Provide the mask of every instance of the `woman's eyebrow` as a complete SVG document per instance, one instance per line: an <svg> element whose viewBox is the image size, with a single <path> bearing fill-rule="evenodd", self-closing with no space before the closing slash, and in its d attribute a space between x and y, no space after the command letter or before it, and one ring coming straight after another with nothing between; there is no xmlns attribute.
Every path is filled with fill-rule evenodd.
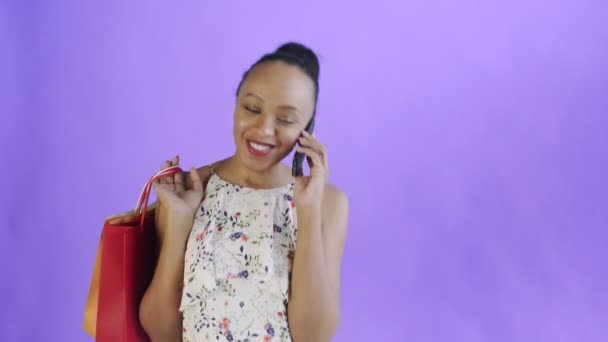
<svg viewBox="0 0 608 342"><path fill-rule="evenodd" d="M250 92L245 95L246 96L251 96L256 98L262 101L264 101L264 99L260 96L256 94Z"/></svg>
<svg viewBox="0 0 608 342"><path fill-rule="evenodd" d="M276 108L287 110L290 110L296 112L298 112L298 108L294 106L290 105L281 105ZM264 98L254 93L250 92L249 92L245 95L246 97L250 96L259 99L260 101L264 101Z"/></svg>
<svg viewBox="0 0 608 342"><path fill-rule="evenodd" d="M291 110L297 112L298 112L298 109L296 107L289 105L282 105L278 106L278 108L283 109Z"/></svg>

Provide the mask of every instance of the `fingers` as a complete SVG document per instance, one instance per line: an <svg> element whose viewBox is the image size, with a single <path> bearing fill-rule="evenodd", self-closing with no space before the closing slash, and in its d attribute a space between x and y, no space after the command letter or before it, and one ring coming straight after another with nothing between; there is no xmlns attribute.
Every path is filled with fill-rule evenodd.
<svg viewBox="0 0 608 342"><path fill-rule="evenodd" d="M160 169L161 171L169 167L170 167L171 162L169 160L165 160L167 161L163 162L163 164L162 164Z"/></svg>
<svg viewBox="0 0 608 342"><path fill-rule="evenodd" d="M171 167L176 166L179 162L179 156L177 155L171 160L170 165ZM168 177L167 178L167 183L172 184L176 183L175 182L175 176L170 176Z"/></svg>
<svg viewBox="0 0 608 342"><path fill-rule="evenodd" d="M175 190L179 193L183 192L185 187L184 176L184 172L180 172L176 174L175 173L174 178ZM172 166L180 165L179 164L179 157L178 155L174 161L175 161Z"/></svg>
<svg viewBox="0 0 608 342"><path fill-rule="evenodd" d="M161 166L161 171L166 169L170 167L171 166L171 162L168 160L166 160ZM156 180L161 184L167 184L168 182L167 177L163 177Z"/></svg>
<svg viewBox="0 0 608 342"><path fill-rule="evenodd" d="M166 195L166 190L162 188L164 186L161 184L157 181L156 180L153 184L153 187L157 197L158 197L158 204L157 209L159 209L161 204L164 202L165 202L167 194Z"/></svg>
<svg viewBox="0 0 608 342"><path fill-rule="evenodd" d="M327 169L327 155L325 147L312 135L305 131L304 131L302 135L299 139L300 145L305 148L311 149L318 154L318 158L317 165L324 165ZM308 154L306 155L314 159L312 155Z"/></svg>
<svg viewBox="0 0 608 342"><path fill-rule="evenodd" d="M192 167L190 170L190 176L192 183L193 188L197 191L203 191L203 184L199 174L196 168Z"/></svg>
<svg viewBox="0 0 608 342"><path fill-rule="evenodd" d="M300 142L302 146L309 147L315 150L321 154L323 155L326 154L325 147L312 135L305 131L304 130L302 137L299 138Z"/></svg>
<svg viewBox="0 0 608 342"><path fill-rule="evenodd" d="M177 155L170 161L168 160L164 162L161 166L161 170L167 169L167 168L175 166L179 164L179 156ZM176 183L176 178L179 178L178 174L173 176L169 176L160 178L160 183L163 184L172 184ZM183 176L182 178L182 185L183 183Z"/></svg>
<svg viewBox="0 0 608 342"><path fill-rule="evenodd" d="M179 191L183 191L183 176L179 174L174 176L165 177L155 180L152 185L157 197L156 213L160 213L163 207L162 203L166 203L168 194L168 191L173 192L177 189ZM172 161L166 160L161 166L161 171L166 169L172 166L179 164L179 156L175 156ZM155 223L158 224L159 215L155 215ZM175 179L177 181L173 184Z"/></svg>
<svg viewBox="0 0 608 342"><path fill-rule="evenodd" d="M296 150L299 152L304 153L307 157L310 164L311 168L317 166L324 166L321 154L316 150L310 147L298 146L296 146Z"/></svg>

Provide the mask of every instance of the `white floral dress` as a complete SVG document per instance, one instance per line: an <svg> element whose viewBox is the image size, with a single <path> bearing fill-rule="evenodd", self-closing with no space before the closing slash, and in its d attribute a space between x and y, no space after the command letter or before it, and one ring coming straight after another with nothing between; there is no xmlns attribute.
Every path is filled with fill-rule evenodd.
<svg viewBox="0 0 608 342"><path fill-rule="evenodd" d="M256 189L235 185L220 178L215 172L211 174L205 192L205 197L196 215L185 253L184 286L180 310L183 314L183 341L291 341L287 318L288 294L297 233L296 216L293 199L293 184L273 189Z"/></svg>

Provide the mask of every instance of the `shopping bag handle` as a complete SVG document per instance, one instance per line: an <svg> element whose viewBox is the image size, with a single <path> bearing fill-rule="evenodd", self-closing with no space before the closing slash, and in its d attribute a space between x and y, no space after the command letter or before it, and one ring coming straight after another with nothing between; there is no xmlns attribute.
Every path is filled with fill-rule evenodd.
<svg viewBox="0 0 608 342"><path fill-rule="evenodd" d="M174 175L184 171L178 166L173 166L162 170L156 173L146 184L143 188L141 192L137 203L135 212L136 218L140 218L140 227L143 227L144 220L148 205L151 191L153 184L157 179L166 177Z"/></svg>

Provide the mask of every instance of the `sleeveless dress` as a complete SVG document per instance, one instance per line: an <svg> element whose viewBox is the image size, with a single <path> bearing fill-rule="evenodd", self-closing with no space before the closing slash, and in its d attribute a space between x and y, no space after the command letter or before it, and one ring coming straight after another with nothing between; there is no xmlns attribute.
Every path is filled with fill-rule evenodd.
<svg viewBox="0 0 608 342"><path fill-rule="evenodd" d="M185 252L184 285L180 309L183 314L183 341L291 341L287 317L288 294L297 233L296 216L293 199L294 183L271 189L254 189L226 182L213 171L205 190L205 196L196 214Z"/></svg>

